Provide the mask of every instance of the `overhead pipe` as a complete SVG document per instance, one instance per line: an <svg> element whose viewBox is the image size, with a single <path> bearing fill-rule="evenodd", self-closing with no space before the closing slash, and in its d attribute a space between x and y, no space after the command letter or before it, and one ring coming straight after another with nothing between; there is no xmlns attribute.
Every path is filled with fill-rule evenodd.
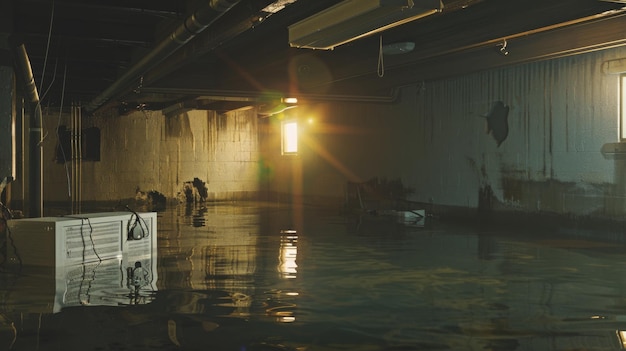
<svg viewBox="0 0 626 351"><path fill-rule="evenodd" d="M538 28L533 29L518 33L496 38L446 51L442 54L449 54L492 46L503 46L505 50L507 40L522 38L537 34L541 34L546 32L584 24L599 20L603 20L614 17L623 16L626 12L626 7L619 8L621 9L612 10L575 19L557 23Z"/></svg>
<svg viewBox="0 0 626 351"><path fill-rule="evenodd" d="M163 40L151 51L113 83L108 88L86 105L84 107L87 112L92 112L98 109L110 99L121 93L130 87L133 82L139 82L143 74L154 67L172 54L220 18L229 10L237 4L241 0L209 0L204 3L206 5L195 10L194 13L185 19L182 24Z"/></svg>
<svg viewBox="0 0 626 351"><path fill-rule="evenodd" d="M30 62L25 46L21 44L14 47L15 62L20 72L24 84L26 96L30 104L29 133L29 147L28 151L29 155L28 182L28 194L29 199L28 210L29 217L41 217L43 214L43 154L40 141L42 140L42 118L41 105Z"/></svg>
<svg viewBox="0 0 626 351"><path fill-rule="evenodd" d="M261 102L273 99L280 99L285 97L283 93L277 93L269 94L256 91L245 91L223 90L205 89L183 88L169 88L149 87L144 89L144 92L151 93L170 93L186 95L195 95L199 99L208 99L218 101L240 101ZM392 103L397 101L400 96L399 91L399 87L390 89L389 95L354 95L298 93L293 96L302 101L325 101L348 102L379 103Z"/></svg>
<svg viewBox="0 0 626 351"><path fill-rule="evenodd" d="M621 17L626 15L626 6L619 9L611 10L579 18L537 28L514 34L499 37L467 45L456 47L438 52L426 54L417 58L417 62L414 58L409 62L400 64L387 68L388 71L412 67L418 62L431 59L447 55L452 55L482 49L488 47L500 47L500 51L504 56L509 55L505 44L509 41L523 38L538 34L542 34L551 31L593 23L598 21ZM326 83L322 83L314 87L320 88L325 85L342 81L363 77L371 74L371 71L361 73L357 73L350 76L344 77Z"/></svg>
<svg viewBox="0 0 626 351"><path fill-rule="evenodd" d="M253 14L247 9L243 18L236 23L231 23L227 28L209 33L205 32L199 37L200 45L190 45L182 50L178 51L176 55L171 55L163 64L146 74L143 81L149 85L172 73L173 71L190 58L197 58L212 51L218 47L262 23L271 16L283 10L286 6L296 2L298 0L263 0L261 6L266 5L262 8L256 7L257 12ZM146 91L144 86L142 93Z"/></svg>

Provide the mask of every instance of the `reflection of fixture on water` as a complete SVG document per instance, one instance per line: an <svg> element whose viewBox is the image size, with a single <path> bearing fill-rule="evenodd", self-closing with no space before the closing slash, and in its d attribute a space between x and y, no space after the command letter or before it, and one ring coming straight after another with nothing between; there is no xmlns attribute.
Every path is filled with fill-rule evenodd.
<svg viewBox="0 0 626 351"><path fill-rule="evenodd" d="M295 321L295 317L293 316L281 316L280 318L279 316L279 321L283 323L291 323Z"/></svg>
<svg viewBox="0 0 626 351"><path fill-rule="evenodd" d="M266 314L269 316L275 317L275 321L281 323L290 323L295 322L296 318L294 315L294 310L297 306L293 299L299 295L297 292L287 292L280 290L273 290L266 293L271 295L263 302Z"/></svg>
<svg viewBox="0 0 626 351"><path fill-rule="evenodd" d="M281 236L278 271L281 273L281 277L289 279L296 278L297 270L296 258L297 256L297 230L281 230Z"/></svg>
<svg viewBox="0 0 626 351"><path fill-rule="evenodd" d="M127 267L127 286L131 291L129 296L131 297L131 304L138 304L141 299L140 289L150 284L150 273L147 269L143 267L141 261L137 261L134 263L134 267Z"/></svg>

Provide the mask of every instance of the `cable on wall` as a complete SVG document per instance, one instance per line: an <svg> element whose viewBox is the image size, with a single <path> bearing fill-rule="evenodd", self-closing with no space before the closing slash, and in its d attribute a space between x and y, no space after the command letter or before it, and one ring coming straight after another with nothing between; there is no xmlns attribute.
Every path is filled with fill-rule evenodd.
<svg viewBox="0 0 626 351"><path fill-rule="evenodd" d="M136 212L127 205L124 207L131 212L131 216L127 224L127 240L140 240L146 238L150 235L150 231L149 227L144 219Z"/></svg>
<svg viewBox="0 0 626 351"><path fill-rule="evenodd" d="M61 94L60 106L56 131L57 129L56 137L57 135L57 143L59 146L62 154L67 183L68 198L72 197L71 181L70 177L70 173L69 169L67 165L67 156L64 149L60 139L59 130L61 123L62 114L64 101L65 87L67 75L67 63L64 69L64 73Z"/></svg>
<svg viewBox="0 0 626 351"><path fill-rule="evenodd" d="M52 5L50 19L50 23L47 37L47 41L46 48L44 56L44 60L41 79L39 89L40 92L42 92L45 75L49 53L50 44L52 31L54 20L54 14L55 4L54 0L53 0ZM38 146L42 146L43 142L47 136L47 132L44 133L43 114L40 113L39 115L42 134L38 143ZM41 109L41 102L45 96L47 92L52 86L54 82L56 75L56 63L55 65L55 70L52 81L46 91L38 100L35 108Z"/></svg>

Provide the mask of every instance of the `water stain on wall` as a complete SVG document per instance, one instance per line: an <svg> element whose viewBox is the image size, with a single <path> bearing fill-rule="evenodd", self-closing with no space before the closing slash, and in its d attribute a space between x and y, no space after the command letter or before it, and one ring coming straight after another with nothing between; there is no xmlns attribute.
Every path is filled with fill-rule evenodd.
<svg viewBox="0 0 626 351"><path fill-rule="evenodd" d="M498 148L503 141L507 138L509 131L508 120L509 106L504 105L503 101L497 101L493 104L489 113L485 116L487 123L487 134L490 134L496 140Z"/></svg>
<svg viewBox="0 0 626 351"><path fill-rule="evenodd" d="M189 137L193 136L189 119L189 115L186 113L182 113L182 114L166 117L165 122L165 133L166 137L174 138Z"/></svg>
<svg viewBox="0 0 626 351"><path fill-rule="evenodd" d="M493 205L496 200L492 189L489 184L485 184L479 188L478 201L478 213L481 219L485 219L489 217L492 213Z"/></svg>

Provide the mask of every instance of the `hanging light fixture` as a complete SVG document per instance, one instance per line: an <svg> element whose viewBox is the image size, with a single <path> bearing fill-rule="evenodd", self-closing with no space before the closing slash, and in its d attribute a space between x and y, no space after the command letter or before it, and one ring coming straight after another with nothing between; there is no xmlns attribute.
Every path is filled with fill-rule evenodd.
<svg viewBox="0 0 626 351"><path fill-rule="evenodd" d="M336 5L292 25L288 27L289 35L289 43L291 47L328 50L349 42L434 14L441 11L443 7L441 0L344 0Z"/></svg>

